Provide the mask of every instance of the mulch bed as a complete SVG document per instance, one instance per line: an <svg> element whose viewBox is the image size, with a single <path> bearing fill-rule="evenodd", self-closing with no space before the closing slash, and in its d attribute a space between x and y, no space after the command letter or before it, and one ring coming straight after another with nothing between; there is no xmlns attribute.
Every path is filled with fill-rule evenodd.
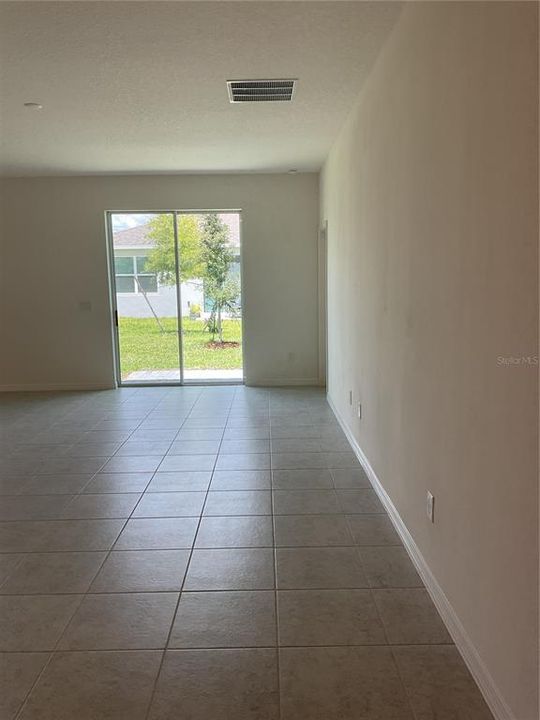
<svg viewBox="0 0 540 720"><path fill-rule="evenodd" d="M236 348L240 346L240 342L230 341L219 342L217 341L209 341L206 345L207 348L215 350L221 350L233 348Z"/></svg>

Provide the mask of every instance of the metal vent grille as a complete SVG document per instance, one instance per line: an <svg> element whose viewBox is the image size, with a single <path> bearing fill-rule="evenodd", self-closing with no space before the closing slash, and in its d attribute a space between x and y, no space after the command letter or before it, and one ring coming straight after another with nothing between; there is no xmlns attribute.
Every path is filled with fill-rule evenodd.
<svg viewBox="0 0 540 720"><path fill-rule="evenodd" d="M241 80L227 81L229 99L231 103L258 102L288 102L292 100L294 94L296 83L296 79L272 79L270 80Z"/></svg>

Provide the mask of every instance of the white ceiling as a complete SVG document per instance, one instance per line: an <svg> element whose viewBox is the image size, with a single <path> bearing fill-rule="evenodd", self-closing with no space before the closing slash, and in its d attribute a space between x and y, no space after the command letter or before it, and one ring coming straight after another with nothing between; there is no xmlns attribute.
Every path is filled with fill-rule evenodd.
<svg viewBox="0 0 540 720"><path fill-rule="evenodd" d="M312 170L319 169L372 64L399 14L399 4L374 2L2 2L0 8L0 172L5 175L198 172ZM228 104L226 79L298 77L297 91L292 103ZM22 105L30 100L44 104L43 111L29 110Z"/></svg>

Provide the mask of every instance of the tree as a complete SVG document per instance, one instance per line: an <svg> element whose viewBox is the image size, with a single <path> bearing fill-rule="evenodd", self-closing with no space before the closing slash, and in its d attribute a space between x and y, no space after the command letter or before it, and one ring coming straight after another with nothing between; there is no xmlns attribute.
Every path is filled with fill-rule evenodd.
<svg viewBox="0 0 540 720"><path fill-rule="evenodd" d="M238 309L237 303L240 292L240 287L238 281L233 278L228 278L223 285L218 285L208 278L205 282L205 293L212 303L212 307L210 315L206 324L207 329L212 333L212 342L218 334L218 342L223 344L222 312L227 311L232 314L236 313Z"/></svg>
<svg viewBox="0 0 540 720"><path fill-rule="evenodd" d="M169 214L159 214L150 219L147 237L155 242L155 246L150 253L144 271L156 273L161 284L176 285L176 271L173 216ZM179 214L177 222L180 260L179 266L180 282L203 276L205 272L204 261L202 255L201 232L196 215Z"/></svg>
<svg viewBox="0 0 540 720"><path fill-rule="evenodd" d="M205 294L212 304L211 313L207 325L214 339L217 333L219 343L223 343L222 313L227 310L231 312L235 311L240 290L238 282L230 276L230 269L234 259L234 255L229 243L229 229L216 213L210 213L205 216L202 228L202 256L205 266Z"/></svg>

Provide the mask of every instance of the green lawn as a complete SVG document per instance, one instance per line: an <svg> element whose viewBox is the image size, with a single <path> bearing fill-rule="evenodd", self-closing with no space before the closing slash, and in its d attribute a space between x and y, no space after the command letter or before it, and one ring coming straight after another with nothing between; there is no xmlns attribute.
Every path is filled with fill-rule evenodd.
<svg viewBox="0 0 540 720"><path fill-rule="evenodd" d="M163 334L154 318L134 318L120 317L119 322L119 333L122 377L139 370L169 370L178 368L178 347L177 322L175 318L161 318L160 322L166 330ZM183 334L184 362L185 369L234 369L242 367L242 346L223 349L208 347L207 343L211 340L211 336L204 328L204 321L182 318ZM241 320L223 320L224 341L241 342Z"/></svg>

